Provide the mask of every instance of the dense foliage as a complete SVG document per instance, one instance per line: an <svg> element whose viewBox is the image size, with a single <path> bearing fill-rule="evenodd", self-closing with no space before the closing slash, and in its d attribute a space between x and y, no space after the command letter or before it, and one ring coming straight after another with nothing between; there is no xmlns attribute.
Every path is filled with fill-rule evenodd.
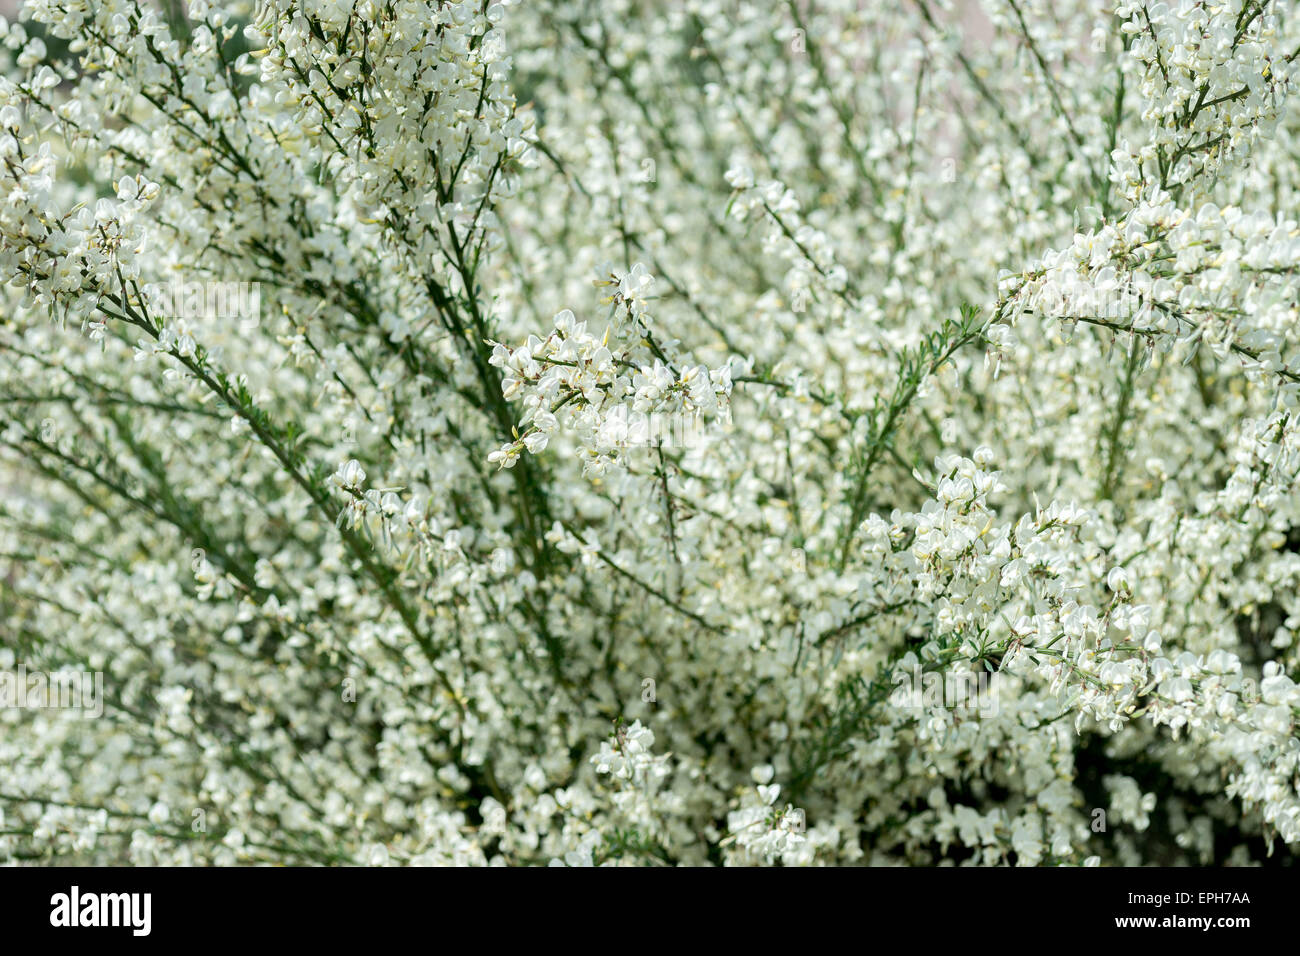
<svg viewBox="0 0 1300 956"><path fill-rule="evenodd" d="M4 36L0 105L0 488L0 670L103 678L97 707L0 707L0 859L157 863L1184 864L1286 862L1300 837L1300 624L1298 123L1291 101L1300 18L1284 0L761 0L531 0L524 2L27 0Z"/></svg>

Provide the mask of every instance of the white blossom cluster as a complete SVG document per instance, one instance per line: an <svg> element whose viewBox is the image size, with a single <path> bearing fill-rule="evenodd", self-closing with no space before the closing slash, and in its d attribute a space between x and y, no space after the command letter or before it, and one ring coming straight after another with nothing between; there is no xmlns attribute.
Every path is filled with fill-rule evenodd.
<svg viewBox="0 0 1300 956"><path fill-rule="evenodd" d="M1300 841L1300 224L1299 9L1289 0L528 0L187 0L25 0L0 42L0 674L101 674L102 708L0 705L0 863L566 865L1248 865L1287 861Z"/></svg>

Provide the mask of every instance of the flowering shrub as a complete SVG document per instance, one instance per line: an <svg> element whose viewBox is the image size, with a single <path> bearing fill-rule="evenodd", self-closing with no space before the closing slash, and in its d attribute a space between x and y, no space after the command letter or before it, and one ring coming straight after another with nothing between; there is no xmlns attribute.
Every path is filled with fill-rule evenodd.
<svg viewBox="0 0 1300 956"><path fill-rule="evenodd" d="M1297 111L1300 12L1284 0L904 0L435 2L29 0L5 27L0 103L0 403L0 672L102 677L100 711L9 698L0 710L0 860L184 863L729 864L1240 864L1286 859L1300 838L1300 496Z"/></svg>

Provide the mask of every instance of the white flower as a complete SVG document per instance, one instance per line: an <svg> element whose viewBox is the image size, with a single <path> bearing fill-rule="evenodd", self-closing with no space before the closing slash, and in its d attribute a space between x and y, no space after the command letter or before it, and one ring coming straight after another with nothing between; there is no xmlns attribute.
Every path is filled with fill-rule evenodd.
<svg viewBox="0 0 1300 956"><path fill-rule="evenodd" d="M1117 594L1125 594L1131 592L1131 584L1126 570L1121 567L1117 566L1112 568L1107 572L1106 583L1108 588Z"/></svg>
<svg viewBox="0 0 1300 956"><path fill-rule="evenodd" d="M357 489L366 481L366 473L358 460L349 458L334 474L333 479L336 484L345 489Z"/></svg>

